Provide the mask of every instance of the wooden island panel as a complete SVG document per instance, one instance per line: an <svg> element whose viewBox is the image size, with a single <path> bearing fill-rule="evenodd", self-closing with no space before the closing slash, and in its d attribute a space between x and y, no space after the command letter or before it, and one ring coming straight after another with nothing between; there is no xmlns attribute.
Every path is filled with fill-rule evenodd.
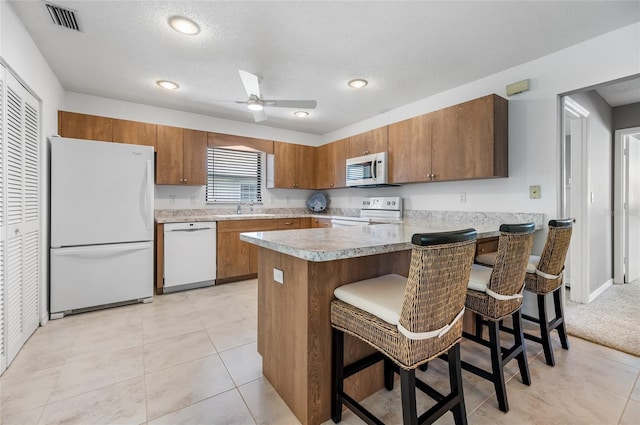
<svg viewBox="0 0 640 425"><path fill-rule="evenodd" d="M312 262L260 247L259 252L258 291L258 350L263 358L263 374L303 424L320 424L330 418L331 389L331 345L330 304L334 298L333 290L341 285L390 273L407 276L411 250L325 262ZM360 401L383 387L382 363L347 379L345 389ZM346 335L345 340L345 362L351 362L371 353L373 349L359 340ZM283 270L284 284L275 282L273 268Z"/></svg>

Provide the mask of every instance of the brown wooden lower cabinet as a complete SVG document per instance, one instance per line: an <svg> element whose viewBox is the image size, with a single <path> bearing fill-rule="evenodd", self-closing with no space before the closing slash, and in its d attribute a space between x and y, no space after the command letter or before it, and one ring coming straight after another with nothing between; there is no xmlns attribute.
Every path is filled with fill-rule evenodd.
<svg viewBox="0 0 640 425"><path fill-rule="evenodd" d="M326 218L311 218L311 226L309 227L316 228L330 228L332 227L331 220L332 219Z"/></svg>
<svg viewBox="0 0 640 425"><path fill-rule="evenodd" d="M217 222L217 283L224 283L256 277L258 270L258 247L240 240L239 234L245 232L283 230L307 228L311 227L311 218L291 218L221 221Z"/></svg>

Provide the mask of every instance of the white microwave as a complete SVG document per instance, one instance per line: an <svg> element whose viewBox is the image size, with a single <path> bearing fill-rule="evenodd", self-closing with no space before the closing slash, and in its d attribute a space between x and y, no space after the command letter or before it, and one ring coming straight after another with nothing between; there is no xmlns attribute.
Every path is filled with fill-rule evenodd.
<svg viewBox="0 0 640 425"><path fill-rule="evenodd" d="M368 155L347 159L346 164L346 186L352 186L384 185L388 184L388 152L381 152Z"/></svg>

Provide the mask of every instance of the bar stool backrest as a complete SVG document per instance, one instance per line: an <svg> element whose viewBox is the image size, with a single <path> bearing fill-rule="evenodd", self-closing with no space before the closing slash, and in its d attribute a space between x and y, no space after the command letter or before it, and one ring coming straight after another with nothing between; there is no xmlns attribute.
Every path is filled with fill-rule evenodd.
<svg viewBox="0 0 640 425"><path fill-rule="evenodd" d="M534 223L527 223L523 224L504 224L500 226L500 234L496 258L491 275L490 282L486 287L495 293L502 295L509 296L520 293L523 287L525 279L526 269L531 253L533 242L533 233L535 229ZM521 304L523 298L517 298L509 301L516 301L517 305Z"/></svg>
<svg viewBox="0 0 640 425"><path fill-rule="evenodd" d="M535 275L528 273L526 282L527 290L540 294L545 294L554 291L562 285L563 281L562 275L571 238L572 232L572 219L549 220L549 227L546 241L536 269Z"/></svg>
<svg viewBox="0 0 640 425"><path fill-rule="evenodd" d="M450 324L463 309L468 281L473 262L477 235L475 229L466 229L458 231L413 235L411 260L404 300L399 322L407 330L417 333L427 332L439 329Z"/></svg>
<svg viewBox="0 0 640 425"><path fill-rule="evenodd" d="M561 220L550 220L548 224L549 228L546 241L538 265L537 269L542 272L552 275L559 275L563 270L570 241L572 232L572 219L563 219Z"/></svg>

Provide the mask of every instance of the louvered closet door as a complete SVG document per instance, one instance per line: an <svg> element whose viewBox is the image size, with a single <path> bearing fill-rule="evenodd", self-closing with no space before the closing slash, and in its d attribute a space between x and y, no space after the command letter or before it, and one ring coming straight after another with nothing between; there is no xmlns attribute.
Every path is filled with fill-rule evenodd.
<svg viewBox="0 0 640 425"><path fill-rule="evenodd" d="M5 259L6 337L7 365L11 362L24 343L35 330L39 323L38 312L39 250L39 105L33 96L10 74L6 72L6 102L5 163L6 219Z"/></svg>
<svg viewBox="0 0 640 425"><path fill-rule="evenodd" d="M4 171L5 167L5 138L6 128L5 124L6 120L5 113L6 109L5 104L5 68L0 65L0 374L6 369L7 363L5 334L6 330L5 321L6 323L5 306L6 297L5 294L6 289L5 282L5 247L6 233L5 220L5 193L4 189L5 185Z"/></svg>

